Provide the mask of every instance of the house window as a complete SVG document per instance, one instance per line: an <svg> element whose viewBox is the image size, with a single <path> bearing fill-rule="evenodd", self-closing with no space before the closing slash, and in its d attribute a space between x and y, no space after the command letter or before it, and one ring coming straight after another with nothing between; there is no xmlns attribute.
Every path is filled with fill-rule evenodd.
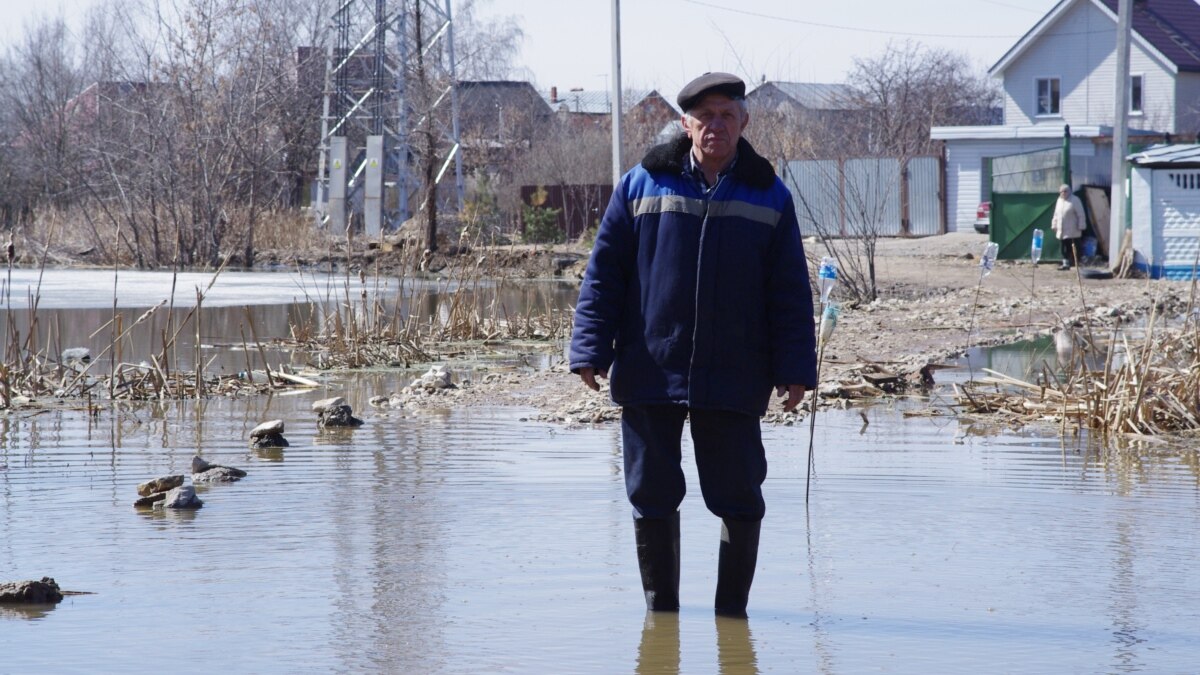
<svg viewBox="0 0 1200 675"><path fill-rule="evenodd" d="M1038 78L1037 83L1036 116L1060 116L1060 78Z"/></svg>
<svg viewBox="0 0 1200 675"><path fill-rule="evenodd" d="M1129 112L1135 114L1141 114L1144 110L1143 106L1144 100L1144 80L1142 75L1132 75L1130 83L1130 105Z"/></svg>

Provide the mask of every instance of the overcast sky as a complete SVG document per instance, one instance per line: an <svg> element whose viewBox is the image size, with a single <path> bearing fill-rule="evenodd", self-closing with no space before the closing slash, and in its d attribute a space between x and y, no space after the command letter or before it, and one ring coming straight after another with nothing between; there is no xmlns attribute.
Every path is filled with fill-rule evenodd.
<svg viewBox="0 0 1200 675"><path fill-rule="evenodd" d="M1048 0L622 0L622 76L627 87L654 87L671 96L692 77L708 70L728 70L755 82L764 75L769 79L818 82L841 82L855 59L879 54L890 40L901 41L909 39L966 53L981 69L991 65L1057 2ZM611 0L478 0L478 16L518 16L525 32L521 61L540 87L603 89L611 70ZM0 36L6 43L18 36L24 23L38 12L53 12L60 6L68 17L77 16L92 0L0 0L3 19Z"/></svg>
<svg viewBox="0 0 1200 675"><path fill-rule="evenodd" d="M817 82L842 82L855 59L879 54L889 42L909 39L966 53L982 70L994 63L1057 2L1050 0L622 0L621 5L622 72L626 86L655 87L670 95L697 74L710 70L733 71L748 80L769 79ZM491 13L520 16L525 32L522 59L540 86L603 88L611 68L611 0L492 0L483 6Z"/></svg>

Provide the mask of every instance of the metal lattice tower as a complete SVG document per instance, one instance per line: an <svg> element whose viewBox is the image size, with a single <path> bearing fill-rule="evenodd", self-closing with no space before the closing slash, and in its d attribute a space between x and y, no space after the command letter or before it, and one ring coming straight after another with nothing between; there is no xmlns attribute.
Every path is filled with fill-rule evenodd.
<svg viewBox="0 0 1200 675"><path fill-rule="evenodd" d="M454 45L451 0L343 0L331 18L332 38L327 54L316 191L313 208L319 225L343 231L355 216L360 216L364 233L372 235L398 227L412 215L411 198L425 193L411 170L415 155L409 141L417 125L425 124L431 115L445 150L435 181L440 181L454 160L458 209L462 209L464 188L460 153L457 76L454 65ZM427 86L421 110L414 107L413 86L420 86L410 65L418 55L424 62ZM420 11L424 26L421 44L417 44L412 28L416 11ZM445 105L450 105L450 125L444 122Z"/></svg>

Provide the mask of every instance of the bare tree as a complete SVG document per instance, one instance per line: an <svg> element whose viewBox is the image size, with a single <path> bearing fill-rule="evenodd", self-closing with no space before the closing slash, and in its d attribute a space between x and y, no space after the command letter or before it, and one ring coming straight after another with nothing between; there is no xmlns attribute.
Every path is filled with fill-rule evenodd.
<svg viewBox="0 0 1200 675"><path fill-rule="evenodd" d="M874 57L856 59L847 79L847 84L851 91L846 100L850 108L861 113L851 117L856 123L849 136L856 154L875 156L910 157L934 151L930 133L931 126L996 123L995 115L1001 99L998 83L973 67L964 54L938 48L931 48L911 40L900 43L889 43L882 53Z"/></svg>
<svg viewBox="0 0 1200 675"><path fill-rule="evenodd" d="M30 207L46 204L64 204L71 198L70 183L63 168L77 161L76 148L72 138L74 132L72 103L81 90L81 70L65 20L58 17L41 19L34 23L22 40L5 54L0 69L0 98L8 139L10 173L5 192Z"/></svg>
<svg viewBox="0 0 1200 675"><path fill-rule="evenodd" d="M767 124L751 124L751 129L765 134L773 151L804 161L790 165L787 178L797 197L797 212L802 223L820 241L820 250L837 260L842 286L856 300L871 301L878 296L875 255L879 238L904 234L901 225L904 185L910 163L918 157L939 152L929 135L931 126L995 123L1000 98L998 86L984 74L973 69L964 55L911 42L889 44L879 56L856 60L846 84L849 92L839 106L846 112L820 125L809 120L803 131L789 136L786 119L773 119ZM819 136L836 139L836 143L821 142Z"/></svg>
<svg viewBox="0 0 1200 675"><path fill-rule="evenodd" d="M85 20L82 39L71 36L61 18L37 23L18 45L0 56L0 171L6 212L28 207L61 209L84 227L105 260L122 260L148 267L171 263L213 265L236 251L245 265L254 262L261 222L299 206L316 163L321 99L310 73L322 72L336 0L111 0L95 5ZM433 49L406 63L388 65L409 78L410 121L420 120L413 142L424 183L430 246L436 247L438 169L449 151L450 109L443 96L450 86L448 50ZM460 7L457 23L461 72L476 78L509 74L521 32L514 20L473 24L473 0ZM443 28L430 23L429 1L405 0L400 9L410 13L406 26L423 38Z"/></svg>

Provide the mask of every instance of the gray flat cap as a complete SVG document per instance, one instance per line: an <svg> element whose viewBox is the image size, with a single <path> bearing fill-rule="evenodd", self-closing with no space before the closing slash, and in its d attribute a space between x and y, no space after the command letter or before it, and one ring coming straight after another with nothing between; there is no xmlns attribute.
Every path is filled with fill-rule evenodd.
<svg viewBox="0 0 1200 675"><path fill-rule="evenodd" d="M697 77L682 88L677 97L677 103L685 113L709 94L721 94L733 99L743 99L745 95L745 83L740 78L733 74L718 72L710 72Z"/></svg>

